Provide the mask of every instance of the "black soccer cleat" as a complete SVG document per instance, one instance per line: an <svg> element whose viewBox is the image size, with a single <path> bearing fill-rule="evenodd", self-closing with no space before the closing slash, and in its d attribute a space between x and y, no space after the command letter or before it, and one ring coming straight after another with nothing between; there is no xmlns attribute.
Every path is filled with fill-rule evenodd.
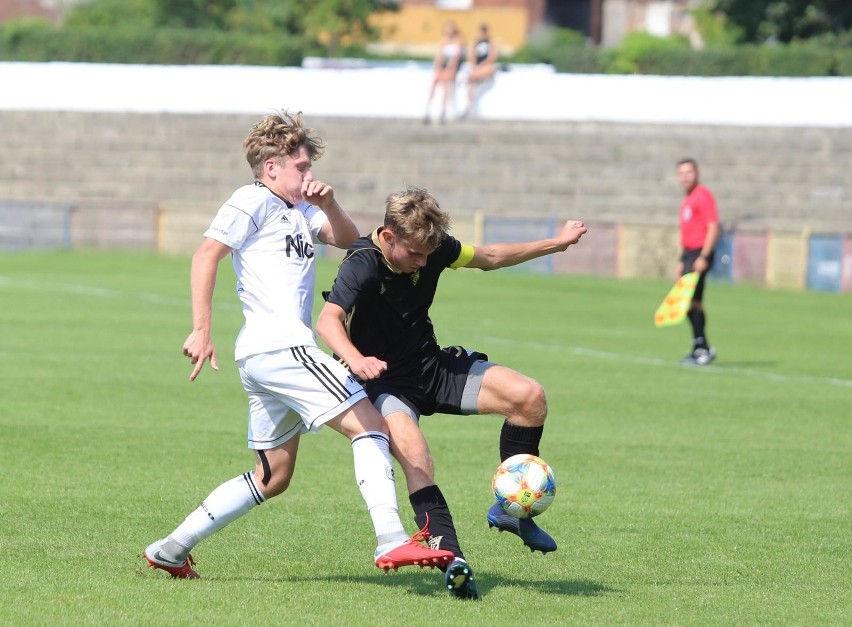
<svg viewBox="0 0 852 627"><path fill-rule="evenodd" d="M489 510L487 516L489 527L496 527L500 532L507 531L516 535L522 539L524 544L533 552L540 551L544 554L557 550L557 545L553 538L543 530L539 528L532 518L519 519L507 514L499 504L495 502Z"/></svg>
<svg viewBox="0 0 852 627"><path fill-rule="evenodd" d="M460 558L455 558L451 564L447 567L445 574L445 583L451 595L461 599L479 600L480 597L474 581L474 576L471 568L467 562Z"/></svg>

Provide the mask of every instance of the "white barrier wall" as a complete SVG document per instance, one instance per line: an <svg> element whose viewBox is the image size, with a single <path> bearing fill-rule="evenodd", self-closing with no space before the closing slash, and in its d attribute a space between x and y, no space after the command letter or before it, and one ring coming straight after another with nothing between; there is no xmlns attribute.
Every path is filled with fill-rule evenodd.
<svg viewBox="0 0 852 627"><path fill-rule="evenodd" d="M300 110L311 116L423 118L432 73L427 64L411 62L388 67L312 68L237 66L160 66L58 63L0 63L0 110L120 111L144 113L264 113L281 108ZM706 124L718 125L852 127L852 78L787 78L731 77L719 78L558 74L549 66L513 66L499 73L480 101L480 117L490 120L551 120ZM457 112L463 110L464 89L457 89Z"/></svg>

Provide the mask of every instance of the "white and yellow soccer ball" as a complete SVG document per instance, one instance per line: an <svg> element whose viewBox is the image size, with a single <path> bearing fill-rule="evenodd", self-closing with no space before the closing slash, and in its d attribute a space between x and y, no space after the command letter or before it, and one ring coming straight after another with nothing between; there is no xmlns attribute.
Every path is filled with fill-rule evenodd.
<svg viewBox="0 0 852 627"><path fill-rule="evenodd" d="M542 458L529 454L520 454L508 458L499 465L493 477L492 486L495 497L505 512L517 518L535 517L547 510L556 495L556 479L552 469Z"/></svg>

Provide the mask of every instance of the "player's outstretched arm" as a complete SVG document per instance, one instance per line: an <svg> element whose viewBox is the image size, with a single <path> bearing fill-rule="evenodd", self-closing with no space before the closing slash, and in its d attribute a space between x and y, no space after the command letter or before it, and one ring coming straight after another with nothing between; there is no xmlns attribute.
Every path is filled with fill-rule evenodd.
<svg viewBox="0 0 852 627"><path fill-rule="evenodd" d="M212 316L212 300L219 262L233 250L229 247L211 238L205 238L194 254L192 260L190 281L193 317L193 329L183 345L183 353L194 366L189 378L192 382L196 379L207 359L214 370L219 370L214 346L211 338Z"/></svg>
<svg viewBox="0 0 852 627"><path fill-rule="evenodd" d="M353 374L365 381L376 378L387 370L387 363L375 357L363 355L352 343L349 338L344 325L346 313L341 307L333 303L326 302L319 314L316 327L317 333L330 349L343 360Z"/></svg>
<svg viewBox="0 0 852 627"><path fill-rule="evenodd" d="M520 243L497 243L475 247L473 259L465 266L487 270L492 270L517 265L524 262L554 253L565 251L569 246L578 242L587 229L583 222L578 220L568 220L562 227L556 237Z"/></svg>

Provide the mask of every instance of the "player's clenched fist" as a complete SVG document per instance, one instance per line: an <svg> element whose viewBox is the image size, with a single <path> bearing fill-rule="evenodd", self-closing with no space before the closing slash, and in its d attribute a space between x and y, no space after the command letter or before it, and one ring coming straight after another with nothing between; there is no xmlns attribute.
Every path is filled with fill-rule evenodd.
<svg viewBox="0 0 852 627"><path fill-rule="evenodd" d="M579 220L568 220L563 226L560 232L560 238L569 246L578 242L582 235L587 232L587 228L583 222Z"/></svg>
<svg viewBox="0 0 852 627"><path fill-rule="evenodd" d="M330 185L321 181L314 180L306 181L302 183L302 195L305 200L311 204L323 209L330 206L334 201L334 190Z"/></svg>

